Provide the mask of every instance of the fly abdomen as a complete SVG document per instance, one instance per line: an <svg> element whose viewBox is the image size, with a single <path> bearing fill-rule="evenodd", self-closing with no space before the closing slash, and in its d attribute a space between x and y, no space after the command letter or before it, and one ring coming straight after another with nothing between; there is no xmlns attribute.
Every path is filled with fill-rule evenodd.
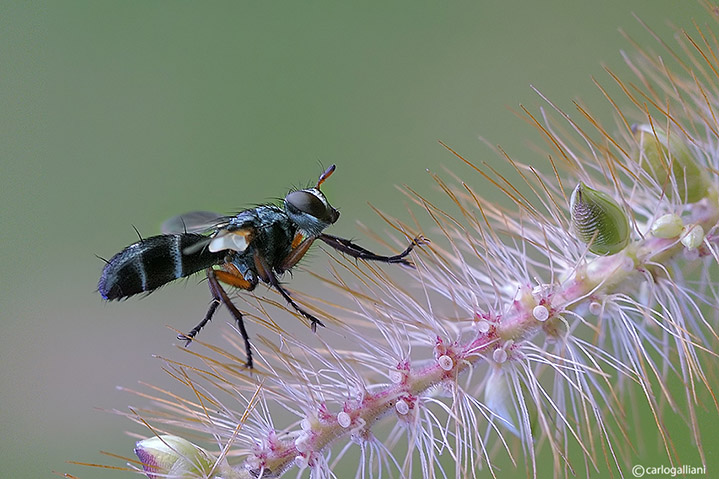
<svg viewBox="0 0 719 479"><path fill-rule="evenodd" d="M209 240L205 235L185 233L162 235L146 238L129 246L111 258L104 267L98 286L98 290L104 299L111 300L120 299L144 292L149 292L173 280L190 275L224 261L225 252L211 252L200 244Z"/></svg>

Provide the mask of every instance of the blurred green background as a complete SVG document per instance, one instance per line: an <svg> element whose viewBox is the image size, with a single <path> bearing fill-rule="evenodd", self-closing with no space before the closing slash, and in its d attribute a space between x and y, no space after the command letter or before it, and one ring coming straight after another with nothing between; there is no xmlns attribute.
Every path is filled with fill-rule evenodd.
<svg viewBox="0 0 719 479"><path fill-rule="evenodd" d="M542 101L528 88L531 83L570 112L572 99L580 98L611 121L609 110L589 78L593 75L609 83L600 62L626 73L618 50L629 47L617 32L620 26L653 48L655 44L629 12L635 12L673 45L669 21L691 29L691 18L703 21L706 14L696 2L675 0L418 2L164 2L95 0L84 2L0 2L0 238L3 249L0 260L0 457L3 477L49 477L54 470L86 477L123 477L121 472L90 470L63 462L67 460L122 464L99 455L100 449L132 456L133 441L123 431L145 432L119 417L100 410L146 405L142 399L115 390L116 385L135 387L138 380L167 385L160 363L152 354L177 355L169 325L188 330L204 313L208 292L193 279L142 299L105 305L94 290L103 264L94 254L109 257L136 239L132 224L144 235L156 234L163 219L188 210L207 209L225 213L283 196L289 187L315 181L323 164L339 166L324 190L343 215L333 234L361 238L355 219L381 232L387 228L368 206L368 201L397 216L406 210L405 200L394 186L404 184L431 195L435 188L425 170L449 167L470 181L480 181L436 142L442 140L475 161L501 162L477 137L501 144L520 161L540 160L526 145L538 137L509 111L522 103L535 111ZM679 430L676 446L697 466L686 430ZM202 335L204 340L218 339L228 317L224 315ZM640 462L652 464L644 453L657 449L657 438L650 436ZM314 254L310 264L322 270L323 256ZM313 280L294 276L310 291ZM708 443L710 465L718 462Z"/></svg>

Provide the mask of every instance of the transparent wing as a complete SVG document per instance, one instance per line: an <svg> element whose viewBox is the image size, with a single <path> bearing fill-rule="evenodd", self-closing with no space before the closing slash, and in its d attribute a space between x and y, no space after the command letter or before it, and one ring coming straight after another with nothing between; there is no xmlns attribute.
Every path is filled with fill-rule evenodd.
<svg viewBox="0 0 719 479"><path fill-rule="evenodd" d="M223 216L213 212L205 211L195 211L173 217L163 223L161 229L163 234L204 233L208 234L207 240L198 242L183 250L183 254L192 254L204 248L212 252L216 252L228 250L239 252L245 251L255 235L255 229L248 227L234 227L227 229L233 216Z"/></svg>
<svg viewBox="0 0 719 479"><path fill-rule="evenodd" d="M221 215L215 212L205 211L194 211L173 217L165 221L161 227L161 233L166 234L197 233L209 232L216 229L221 228L229 222L230 217Z"/></svg>

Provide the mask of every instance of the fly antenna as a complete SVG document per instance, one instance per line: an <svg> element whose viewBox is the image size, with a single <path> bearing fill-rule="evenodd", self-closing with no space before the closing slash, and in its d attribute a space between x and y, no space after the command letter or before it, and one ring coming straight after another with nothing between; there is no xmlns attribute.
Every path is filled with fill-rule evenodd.
<svg viewBox="0 0 719 479"><path fill-rule="evenodd" d="M330 177L335 170L337 166L333 164L329 167L325 171L319 178L316 188L319 189L321 184L328 178Z"/></svg>

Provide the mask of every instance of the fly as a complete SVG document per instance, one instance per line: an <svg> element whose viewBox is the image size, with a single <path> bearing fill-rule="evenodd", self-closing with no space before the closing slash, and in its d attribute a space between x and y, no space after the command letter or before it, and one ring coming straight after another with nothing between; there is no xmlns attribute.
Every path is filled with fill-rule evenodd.
<svg viewBox="0 0 719 479"><path fill-rule="evenodd" d="M178 216L165 222L162 227L163 234L143 239L127 247L107 261L98 284L98 291L105 300L120 300L143 292L149 293L169 282L205 270L212 299L205 317L188 333L177 336L188 344L211 319L219 306L224 304L235 320L244 341L248 368L253 367L251 346L241 313L229 297L222 284L252 292L260 281L277 290L292 308L310 321L312 330L316 331L317 325L324 326L320 320L297 304L277 278L297 264L316 240L320 240L338 251L358 259L413 266L405 257L417 246L428 241L421 236L416 237L402 253L392 256L378 255L346 239L327 234L323 231L336 222L341 214L330 205L320 189L321 184L336 170L333 164L320 177L315 187L292 191L284 198L283 207L267 204L242 211L234 216L221 216L211 212L199 211Z"/></svg>

